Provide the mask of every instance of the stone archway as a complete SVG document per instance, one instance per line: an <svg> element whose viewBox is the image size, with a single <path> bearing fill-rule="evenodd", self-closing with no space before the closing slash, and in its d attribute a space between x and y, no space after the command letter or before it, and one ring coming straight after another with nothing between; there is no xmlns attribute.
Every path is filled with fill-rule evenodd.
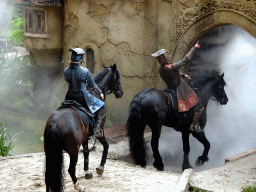
<svg viewBox="0 0 256 192"><path fill-rule="evenodd" d="M209 30L222 25L226 25L230 24L235 25L243 29L256 38L256 21L253 19L256 18L256 11L252 9L250 14L246 9L241 9L240 11L236 10L228 9L220 9L215 11L207 13L201 16L192 23L178 32L177 37L177 42L175 47L173 51L173 62L177 61L180 59L188 52L195 42L198 39Z"/></svg>

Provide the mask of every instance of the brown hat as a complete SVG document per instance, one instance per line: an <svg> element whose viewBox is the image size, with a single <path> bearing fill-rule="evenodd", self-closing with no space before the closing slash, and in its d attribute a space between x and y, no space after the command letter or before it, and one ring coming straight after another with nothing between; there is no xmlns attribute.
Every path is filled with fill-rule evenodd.
<svg viewBox="0 0 256 192"><path fill-rule="evenodd" d="M164 49L161 49L156 52L157 53L151 54L153 57L159 58L162 54L163 55L165 59L166 59L168 64L172 63L171 62L170 54L168 50ZM161 61L163 60L158 60L159 62L161 65L162 63L161 64L160 61Z"/></svg>

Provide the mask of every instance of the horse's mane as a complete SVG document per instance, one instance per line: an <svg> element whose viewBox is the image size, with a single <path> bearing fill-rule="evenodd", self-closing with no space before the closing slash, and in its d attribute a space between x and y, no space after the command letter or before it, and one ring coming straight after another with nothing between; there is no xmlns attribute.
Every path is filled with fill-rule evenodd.
<svg viewBox="0 0 256 192"><path fill-rule="evenodd" d="M106 68L104 68L101 72L96 75L94 79L95 83L97 84L105 77L109 70Z"/></svg>
<svg viewBox="0 0 256 192"><path fill-rule="evenodd" d="M219 72L213 72L213 73L205 77L200 78L200 79L195 81L195 83L203 87L204 86L209 83L211 82L212 83L217 83L219 80L219 76L220 78ZM223 78L223 82L222 82L225 87L226 83Z"/></svg>
<svg viewBox="0 0 256 192"><path fill-rule="evenodd" d="M104 68L101 72L96 75L94 79L95 83L98 84L106 75L109 71L109 69L108 68ZM120 81L121 76L118 70L116 68L116 76L119 81Z"/></svg>

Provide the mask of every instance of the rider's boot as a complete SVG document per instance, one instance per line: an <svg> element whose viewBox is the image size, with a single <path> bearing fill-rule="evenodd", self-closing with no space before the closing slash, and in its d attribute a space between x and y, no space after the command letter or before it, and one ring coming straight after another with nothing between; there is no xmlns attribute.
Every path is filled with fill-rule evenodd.
<svg viewBox="0 0 256 192"><path fill-rule="evenodd" d="M203 129L200 127L199 122L200 117L204 109L204 107L203 107L198 111L200 112L194 112L194 116L192 122L192 123L189 130L192 131L199 132L203 132Z"/></svg>
<svg viewBox="0 0 256 192"><path fill-rule="evenodd" d="M103 119L105 116L105 114L101 115L99 115L99 117L97 119L96 125L93 130L95 137L103 137L103 130L101 128Z"/></svg>

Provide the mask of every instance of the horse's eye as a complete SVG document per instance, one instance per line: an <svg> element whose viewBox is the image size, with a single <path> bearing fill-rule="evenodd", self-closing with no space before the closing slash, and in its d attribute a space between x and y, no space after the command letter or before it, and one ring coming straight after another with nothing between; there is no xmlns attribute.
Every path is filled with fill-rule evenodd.
<svg viewBox="0 0 256 192"><path fill-rule="evenodd" d="M222 89L225 87L223 85L219 85L219 88Z"/></svg>

